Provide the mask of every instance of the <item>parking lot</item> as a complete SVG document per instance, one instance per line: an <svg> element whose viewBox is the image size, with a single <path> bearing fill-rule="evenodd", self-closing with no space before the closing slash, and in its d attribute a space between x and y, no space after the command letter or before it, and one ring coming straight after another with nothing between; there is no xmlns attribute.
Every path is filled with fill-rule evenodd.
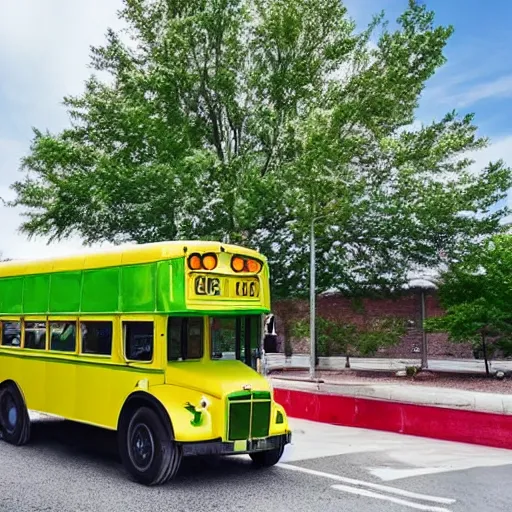
<svg viewBox="0 0 512 512"><path fill-rule="evenodd" d="M91 511L98 512L167 510L178 511L266 511L377 512L417 510L432 511L505 511L510 509L512 490L509 484L512 467L512 451L469 445L293 420L294 438L279 465L269 470L255 470L246 456L226 458L186 459L176 479L165 486L149 488L133 483L126 477L117 455L115 435L98 429L56 420L38 418L34 420L32 443L20 449L0 442L0 510L12 512L33 511Z"/></svg>

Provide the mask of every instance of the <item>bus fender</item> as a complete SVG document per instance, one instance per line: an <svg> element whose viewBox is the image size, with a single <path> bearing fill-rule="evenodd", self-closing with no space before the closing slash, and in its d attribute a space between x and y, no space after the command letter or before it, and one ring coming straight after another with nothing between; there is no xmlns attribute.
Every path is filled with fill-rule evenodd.
<svg viewBox="0 0 512 512"><path fill-rule="evenodd" d="M22 389L18 383L11 379L3 380L0 384L0 393L5 389L9 387L10 386L14 387L17 391L26 408L28 409L28 407L26 401L25 396Z"/></svg>
<svg viewBox="0 0 512 512"><path fill-rule="evenodd" d="M122 422L128 414L130 416L134 411L143 406L152 408L158 415L168 432L171 439L175 439L173 423L166 408L157 398L147 391L138 390L130 394L125 401L118 417L117 430L119 431Z"/></svg>
<svg viewBox="0 0 512 512"><path fill-rule="evenodd" d="M214 397L206 395L195 390L169 385L158 385L150 388L149 392L165 407L168 415L172 420L176 442L197 442L222 437L223 432L217 429L224 427L225 412L222 408L222 401ZM219 421L214 421L217 417L223 418Z"/></svg>

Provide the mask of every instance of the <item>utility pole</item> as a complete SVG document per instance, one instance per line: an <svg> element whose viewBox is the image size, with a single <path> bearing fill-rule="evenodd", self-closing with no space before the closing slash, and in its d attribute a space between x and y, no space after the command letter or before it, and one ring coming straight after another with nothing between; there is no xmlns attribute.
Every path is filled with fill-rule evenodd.
<svg viewBox="0 0 512 512"><path fill-rule="evenodd" d="M316 352L316 333L315 329L316 313L316 269L315 246L315 218L313 214L311 222L310 241L310 379L315 380Z"/></svg>

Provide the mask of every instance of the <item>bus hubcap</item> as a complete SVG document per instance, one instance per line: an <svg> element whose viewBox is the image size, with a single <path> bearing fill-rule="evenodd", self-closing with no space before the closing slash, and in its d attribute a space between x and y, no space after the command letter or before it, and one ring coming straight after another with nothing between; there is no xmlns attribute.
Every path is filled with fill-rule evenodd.
<svg viewBox="0 0 512 512"><path fill-rule="evenodd" d="M143 424L138 424L133 428L130 445L130 457L134 465L139 471L143 471L147 470L153 461L154 453L154 442L152 434L149 428Z"/></svg>
<svg viewBox="0 0 512 512"><path fill-rule="evenodd" d="M14 431L17 425L18 413L16 406L11 396L8 395L4 397L3 403L1 408L2 412L1 416L2 416L4 427L10 434Z"/></svg>
<svg viewBox="0 0 512 512"><path fill-rule="evenodd" d="M11 427L15 427L15 426L17 422L17 411L15 407L16 406L11 406L8 413L8 421Z"/></svg>

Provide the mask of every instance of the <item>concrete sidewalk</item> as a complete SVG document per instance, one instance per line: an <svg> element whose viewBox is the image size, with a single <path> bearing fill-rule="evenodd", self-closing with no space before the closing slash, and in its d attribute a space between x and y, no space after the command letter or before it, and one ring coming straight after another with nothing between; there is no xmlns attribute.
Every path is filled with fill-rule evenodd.
<svg viewBox="0 0 512 512"><path fill-rule="evenodd" d="M454 389L443 387L409 385L405 382L393 384L383 384L352 382L339 382L326 380L322 383L314 383L270 376L269 379L275 389L285 389L332 395L372 399L419 405L439 407L462 410L512 415L512 395Z"/></svg>

